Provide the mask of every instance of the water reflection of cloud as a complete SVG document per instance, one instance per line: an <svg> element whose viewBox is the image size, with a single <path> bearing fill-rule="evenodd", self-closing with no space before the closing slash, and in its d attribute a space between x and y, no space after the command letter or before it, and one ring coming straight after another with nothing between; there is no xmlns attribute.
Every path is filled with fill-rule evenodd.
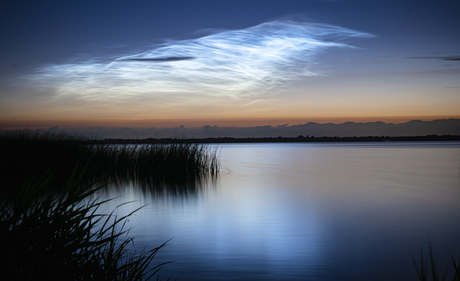
<svg viewBox="0 0 460 281"><path fill-rule="evenodd" d="M58 97L85 102L116 100L131 98L158 99L174 96L184 99L190 99L192 94L194 100L221 97L232 99L263 94L290 81L305 77L316 75L314 65L319 52L332 47L352 47L342 42L344 39L356 37L369 37L369 34L335 26L286 20L265 23L245 29L224 31L220 30L199 38L183 40L170 40L142 53L118 57L109 63L92 58L76 63L50 65L39 69L37 73L28 76L28 80L35 86L51 87L56 93Z"/></svg>

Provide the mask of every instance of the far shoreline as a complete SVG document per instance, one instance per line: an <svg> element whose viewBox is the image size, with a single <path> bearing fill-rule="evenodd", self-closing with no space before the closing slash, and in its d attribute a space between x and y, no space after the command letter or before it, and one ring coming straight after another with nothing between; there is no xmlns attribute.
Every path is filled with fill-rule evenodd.
<svg viewBox="0 0 460 281"><path fill-rule="evenodd" d="M115 139L111 138L103 139L96 139L84 141L89 144L158 144L179 143L202 144L214 144L237 143L307 143L330 142L405 142L412 141L416 142L433 141L460 141L460 135L437 135L415 136L399 136L395 137L385 136L371 136L349 137L342 137L338 136L332 137L326 137L304 136L300 135L296 137L249 137L245 138L223 137L197 138L156 138L134 139Z"/></svg>

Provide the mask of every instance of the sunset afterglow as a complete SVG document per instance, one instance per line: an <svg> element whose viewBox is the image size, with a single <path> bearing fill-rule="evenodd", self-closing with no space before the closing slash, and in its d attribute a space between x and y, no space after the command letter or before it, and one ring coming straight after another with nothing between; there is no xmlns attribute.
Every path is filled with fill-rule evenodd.
<svg viewBox="0 0 460 281"><path fill-rule="evenodd" d="M119 21L111 8L96 15L92 8L104 9L102 4L82 5L70 13L65 5L51 5L48 10L38 6L27 12L29 16L19 23L15 18L20 12L18 4L11 3L3 13L4 23L2 29L3 38L11 39L1 47L4 64L0 73L0 127L5 128L78 128L111 127L154 128L218 126L244 127L287 124L361 122L379 121L397 123L418 119L428 121L437 119L458 118L460 114L460 66L458 58L460 42L455 32L459 22L454 12L459 4L454 1L368 1L272 1L231 2L197 1L193 4L172 0L180 6L163 3L161 7L147 3L145 7L116 4L127 13ZM64 10L73 15L64 21L57 15ZM389 13L379 14L380 9L386 9ZM49 29L49 25L62 27ZM424 21L429 14L430 22Z"/></svg>

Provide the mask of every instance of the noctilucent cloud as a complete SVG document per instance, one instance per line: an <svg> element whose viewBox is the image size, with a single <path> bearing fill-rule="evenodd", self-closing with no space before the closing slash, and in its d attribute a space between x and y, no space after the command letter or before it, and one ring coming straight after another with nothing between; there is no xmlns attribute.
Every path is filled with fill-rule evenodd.
<svg viewBox="0 0 460 281"><path fill-rule="evenodd" d="M460 40L458 34L460 2L456 1L409 0L405 1L324 1L290 0L210 1L206 0L188 1L171 0L118 2L110 1L10 1L0 10L2 43L0 49L0 125L4 128L68 126L85 126L172 127L182 125L189 127L209 125L242 126L292 124L303 124L307 122L381 121L420 119L455 118L460 117Z"/></svg>
<svg viewBox="0 0 460 281"><path fill-rule="evenodd" d="M315 71L314 63L317 54L329 48L338 48L351 47L341 41L351 37L372 37L368 34L339 27L286 20L282 21L278 20L239 30L218 31L199 38L182 40L170 40L141 53L122 56L109 62L92 59L71 64L56 64L40 68L37 73L29 75L27 83L49 88L55 92L57 98L63 96L89 102L131 99L133 95L137 98L160 99L171 95L180 102L184 100L195 101L212 99L214 97L227 97L234 100L243 97L263 98L267 94L274 95L290 81L300 80L305 77L319 75Z"/></svg>

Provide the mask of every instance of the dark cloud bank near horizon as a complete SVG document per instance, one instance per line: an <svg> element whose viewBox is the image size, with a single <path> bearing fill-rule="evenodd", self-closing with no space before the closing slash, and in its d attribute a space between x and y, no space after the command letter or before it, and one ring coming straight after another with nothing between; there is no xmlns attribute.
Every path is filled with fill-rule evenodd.
<svg viewBox="0 0 460 281"><path fill-rule="evenodd" d="M51 128L52 131L65 131L71 133L77 133L101 139L108 138L165 138L169 137L180 138L187 138L230 137L240 138L251 137L296 137L300 135L305 136L314 136L318 137L327 136L353 137L354 136L422 136L434 134L439 135L460 135L460 119L440 119L442 120L426 121L414 120L404 123L399 124L379 122L356 123L352 122L347 122L338 124L330 123L323 124L311 122L303 124L297 125L261 126L251 127L228 127L208 126L189 128L183 126L172 128L128 128L124 127L116 128L99 127L89 128L62 129L58 127Z"/></svg>

